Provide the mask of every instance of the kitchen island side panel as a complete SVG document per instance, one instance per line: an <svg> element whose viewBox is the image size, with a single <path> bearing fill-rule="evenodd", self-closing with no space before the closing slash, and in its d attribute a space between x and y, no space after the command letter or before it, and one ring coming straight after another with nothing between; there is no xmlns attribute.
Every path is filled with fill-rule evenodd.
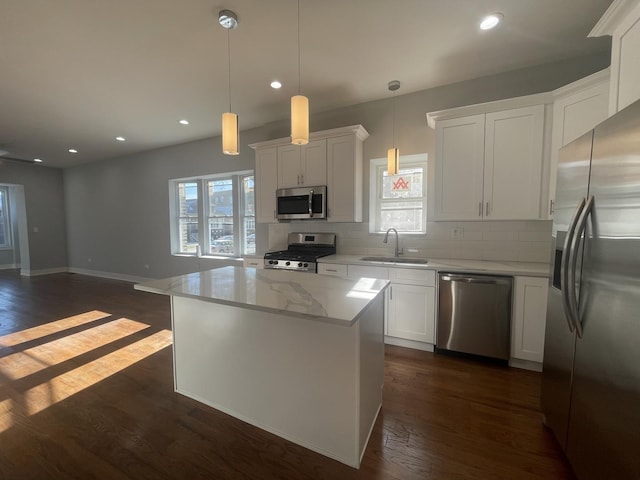
<svg viewBox="0 0 640 480"><path fill-rule="evenodd" d="M361 439L361 405L366 405L367 416L371 417L372 403L379 402L380 396L376 399L369 399L371 388L362 393L358 390L362 384L379 384L379 379L360 380L361 325L371 322L382 322L382 308L372 310L352 326L340 325L219 304L183 297L173 297L174 365L176 391L284 438L357 468L364 446ZM377 351L380 356L378 376L382 376L383 358L382 335L378 335L381 344ZM376 348L369 344L365 350L375 356ZM374 367L367 367L367 375L373 375ZM375 342L371 336L367 343Z"/></svg>

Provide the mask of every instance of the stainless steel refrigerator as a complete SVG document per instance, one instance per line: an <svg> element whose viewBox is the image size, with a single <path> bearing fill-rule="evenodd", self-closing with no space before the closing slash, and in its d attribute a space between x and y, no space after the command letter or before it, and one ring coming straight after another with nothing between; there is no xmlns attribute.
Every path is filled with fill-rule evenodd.
<svg viewBox="0 0 640 480"><path fill-rule="evenodd" d="M541 401L545 424L552 429L579 479L640 479L640 102L636 102L599 125L593 130L560 150L553 234L555 245L548 302Z"/></svg>

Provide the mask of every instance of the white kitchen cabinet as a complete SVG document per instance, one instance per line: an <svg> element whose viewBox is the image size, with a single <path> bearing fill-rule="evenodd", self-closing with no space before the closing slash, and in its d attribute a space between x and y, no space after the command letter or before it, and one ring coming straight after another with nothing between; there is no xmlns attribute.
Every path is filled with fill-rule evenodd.
<svg viewBox="0 0 640 480"><path fill-rule="evenodd" d="M277 151L276 147L256 148L255 180L255 196L256 222L261 223L277 223L276 208L277 172Z"/></svg>
<svg viewBox="0 0 640 480"><path fill-rule="evenodd" d="M526 220L546 218L540 211L543 200L543 173L549 169L545 167L546 154L545 119L549 95L537 95L495 102L428 114L429 124L435 128L436 155L434 180L431 184L434 192L434 220ZM466 111L474 115L463 115Z"/></svg>
<svg viewBox="0 0 640 480"><path fill-rule="evenodd" d="M434 344L435 332L435 272L430 270L392 268L388 270L391 283L388 292L388 312L386 333L388 336L430 344Z"/></svg>
<svg viewBox="0 0 640 480"><path fill-rule="evenodd" d="M596 37L610 35L612 39L611 60L611 72L609 96L609 117L640 98L640 0L615 0L610 6L590 33L589 37Z"/></svg>
<svg viewBox="0 0 640 480"><path fill-rule="evenodd" d="M548 279L541 277L530 277L516 276L514 280L514 296L511 338L511 358L534 362L542 364L543 360L548 288Z"/></svg>
<svg viewBox="0 0 640 480"><path fill-rule="evenodd" d="M327 222L362 222L363 191L362 174L363 141L370 136L361 124L310 133L310 143L304 146L291 145L289 137L271 140L250 145L256 152L256 220L261 223L275 223L276 189L327 185Z"/></svg>
<svg viewBox="0 0 640 480"><path fill-rule="evenodd" d="M319 274L342 277L347 277L347 273L348 269L347 265L339 264L332 264L320 263L316 266L318 267L317 272Z"/></svg>
<svg viewBox="0 0 640 480"><path fill-rule="evenodd" d="M328 222L362 222L363 189L362 172L363 144L360 134L356 134L327 138L328 215Z"/></svg>
<svg viewBox="0 0 640 480"><path fill-rule="evenodd" d="M246 257L244 258L243 259L243 267L246 268L250 268L263 269L264 267L264 261L263 257Z"/></svg>
<svg viewBox="0 0 640 480"><path fill-rule="evenodd" d="M323 186L327 184L327 143L325 139L311 140L307 145L288 145L277 147L277 152L278 164L277 168L278 176L278 188L291 188L309 186Z"/></svg>
<svg viewBox="0 0 640 480"><path fill-rule="evenodd" d="M606 119L608 115L609 77L609 68L562 87L554 91L553 116L549 184L549 200L547 212L547 218L552 218L555 199L558 156L558 150L587 132Z"/></svg>

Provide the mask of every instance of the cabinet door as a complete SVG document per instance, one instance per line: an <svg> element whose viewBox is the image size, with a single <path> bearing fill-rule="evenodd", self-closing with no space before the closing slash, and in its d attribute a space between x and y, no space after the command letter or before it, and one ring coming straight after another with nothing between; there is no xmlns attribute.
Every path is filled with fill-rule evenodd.
<svg viewBox="0 0 640 480"><path fill-rule="evenodd" d="M276 223L276 204L277 174L278 170L277 161L277 152L276 147L256 149L255 181L256 197L255 196L256 218L256 222L261 223Z"/></svg>
<svg viewBox="0 0 640 480"><path fill-rule="evenodd" d="M436 220L477 220L482 218L483 184L484 128L484 115L475 115L466 117L444 120L436 124L436 142L434 216Z"/></svg>
<svg viewBox="0 0 640 480"><path fill-rule="evenodd" d="M277 147L277 162L278 188L287 188L300 186L301 182L301 147L297 145L286 145L284 146Z"/></svg>
<svg viewBox="0 0 640 480"><path fill-rule="evenodd" d="M387 334L390 336L433 344L434 340L435 318L435 288L422 286L398 284L392 283L389 288L388 317Z"/></svg>
<svg viewBox="0 0 640 480"><path fill-rule="evenodd" d="M544 127L544 105L534 106L486 114L486 121L484 171L484 217L491 220L520 220L541 218L540 205L543 153Z"/></svg>
<svg viewBox="0 0 640 480"><path fill-rule="evenodd" d="M342 264L322 263L317 264L317 273L319 274L332 276L347 277L347 273L348 269L347 265Z"/></svg>
<svg viewBox="0 0 640 480"><path fill-rule="evenodd" d="M327 171L328 221L335 222L362 222L362 200L363 196L362 185L362 142L357 140L355 135L328 138L327 142Z"/></svg>
<svg viewBox="0 0 640 480"><path fill-rule="evenodd" d="M543 359L545 331L547 308L548 282L547 278L533 277L515 277L514 286L515 290L513 312L512 337L512 346L511 357L531 361L542 363Z"/></svg>
<svg viewBox="0 0 640 480"><path fill-rule="evenodd" d="M304 186L322 186L327 185L327 143L326 139L312 140L306 145L301 148L301 173L300 184Z"/></svg>

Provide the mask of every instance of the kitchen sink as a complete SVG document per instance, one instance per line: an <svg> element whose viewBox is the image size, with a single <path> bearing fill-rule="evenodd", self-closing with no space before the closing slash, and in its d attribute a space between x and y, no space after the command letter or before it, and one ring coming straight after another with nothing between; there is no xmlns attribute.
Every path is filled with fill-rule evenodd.
<svg viewBox="0 0 640 480"><path fill-rule="evenodd" d="M424 258L398 257L369 256L370 257L363 257L359 260L366 261L384 263L391 263L414 264L428 264L428 260Z"/></svg>

